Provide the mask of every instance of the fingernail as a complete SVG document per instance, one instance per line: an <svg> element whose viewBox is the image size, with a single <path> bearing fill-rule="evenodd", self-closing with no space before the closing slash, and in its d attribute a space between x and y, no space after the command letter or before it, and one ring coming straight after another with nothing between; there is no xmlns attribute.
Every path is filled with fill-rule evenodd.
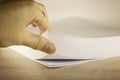
<svg viewBox="0 0 120 80"><path fill-rule="evenodd" d="M46 45L43 51L50 54L55 53L56 49L54 44L53 44L50 43Z"/></svg>

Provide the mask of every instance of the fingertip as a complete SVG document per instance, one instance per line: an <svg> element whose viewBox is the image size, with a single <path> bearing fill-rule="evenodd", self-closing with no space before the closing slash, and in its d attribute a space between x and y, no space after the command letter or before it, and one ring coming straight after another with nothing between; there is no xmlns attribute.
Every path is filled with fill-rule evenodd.
<svg viewBox="0 0 120 80"><path fill-rule="evenodd" d="M41 50L49 54L52 54L56 52L56 48L54 44L50 43L49 43L43 48L45 49Z"/></svg>

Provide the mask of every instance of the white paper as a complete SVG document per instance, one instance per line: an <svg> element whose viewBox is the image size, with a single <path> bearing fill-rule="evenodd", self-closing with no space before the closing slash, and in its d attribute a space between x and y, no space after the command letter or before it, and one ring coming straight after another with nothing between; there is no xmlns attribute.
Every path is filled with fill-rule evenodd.
<svg viewBox="0 0 120 80"><path fill-rule="evenodd" d="M52 33L52 32L48 34L52 37L51 38L54 42L56 44L57 50L56 54L57 54L70 57L88 58L105 58L117 56L120 56L120 37L118 36L107 37L95 38L87 38L79 37L69 36L64 34Z"/></svg>
<svg viewBox="0 0 120 80"><path fill-rule="evenodd" d="M46 66L51 67L60 67L74 65L79 64L91 61L100 60L100 58L97 59L93 58L95 59L91 58L87 59L89 58L85 59L77 58L71 57L67 57L55 54L51 55L49 55L39 59L37 59L37 62L41 63ZM54 59L55 59L55 60L54 61ZM47 60L47 61L46 62L46 60Z"/></svg>

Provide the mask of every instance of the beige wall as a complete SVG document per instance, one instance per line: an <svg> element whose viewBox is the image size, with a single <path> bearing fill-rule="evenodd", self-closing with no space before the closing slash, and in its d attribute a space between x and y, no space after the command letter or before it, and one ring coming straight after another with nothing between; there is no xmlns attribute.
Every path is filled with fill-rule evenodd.
<svg viewBox="0 0 120 80"><path fill-rule="evenodd" d="M85 19L94 23L97 24L104 26L111 27L115 27L120 28L120 0L36 0L46 5L48 12L48 14L51 22L52 20L53 22L60 19L63 19L70 16L75 16Z"/></svg>

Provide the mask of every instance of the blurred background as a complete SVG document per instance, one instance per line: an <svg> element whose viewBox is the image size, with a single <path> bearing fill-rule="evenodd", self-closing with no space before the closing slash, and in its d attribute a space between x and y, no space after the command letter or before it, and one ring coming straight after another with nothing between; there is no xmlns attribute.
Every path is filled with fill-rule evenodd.
<svg viewBox="0 0 120 80"><path fill-rule="evenodd" d="M57 32L67 33L71 35L83 37L95 37L112 36L119 36L120 34L120 4L120 0L35 0L45 5L47 9L49 20L52 26L52 30L56 31ZM74 26L76 33L72 32L74 30L70 28Z"/></svg>
<svg viewBox="0 0 120 80"><path fill-rule="evenodd" d="M73 16L78 17L99 25L109 27L120 28L120 0L73 0L75 1L71 0L35 0L37 1L44 4L46 6L49 17L50 22L58 21L58 20Z"/></svg>

